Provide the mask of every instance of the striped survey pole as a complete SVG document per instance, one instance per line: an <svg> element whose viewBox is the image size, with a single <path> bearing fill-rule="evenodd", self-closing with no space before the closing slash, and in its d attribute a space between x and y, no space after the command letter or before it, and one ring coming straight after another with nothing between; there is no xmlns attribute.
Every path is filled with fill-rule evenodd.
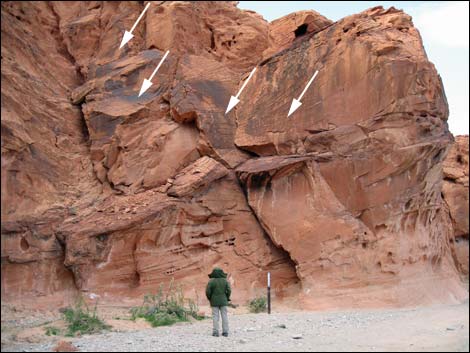
<svg viewBox="0 0 470 353"><path fill-rule="evenodd" d="M271 289L270 276L270 272L268 272L267 277L267 306L268 314L271 314Z"/></svg>

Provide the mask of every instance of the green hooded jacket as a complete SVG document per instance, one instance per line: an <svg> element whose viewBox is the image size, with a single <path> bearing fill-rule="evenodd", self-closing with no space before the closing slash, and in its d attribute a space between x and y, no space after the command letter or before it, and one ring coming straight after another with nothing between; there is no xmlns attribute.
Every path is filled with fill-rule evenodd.
<svg viewBox="0 0 470 353"><path fill-rule="evenodd" d="M212 307L227 306L230 300L231 290L230 285L226 279L226 275L221 268L214 268L211 274L208 275L210 279L207 285L206 290L206 296L210 303Z"/></svg>

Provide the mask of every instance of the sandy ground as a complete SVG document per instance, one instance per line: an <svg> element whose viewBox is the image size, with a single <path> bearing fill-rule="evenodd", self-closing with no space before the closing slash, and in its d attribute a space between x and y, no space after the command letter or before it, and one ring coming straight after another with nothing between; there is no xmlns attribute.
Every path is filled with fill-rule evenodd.
<svg viewBox="0 0 470 353"><path fill-rule="evenodd" d="M468 299L465 303L454 305L401 309L280 313L266 314L238 314L232 310L230 314L230 334L228 338L211 336L211 320L179 324L169 327L150 328L145 321L134 322L124 319L129 316L126 310L100 308L101 314L113 328L110 332L73 338L46 336L44 327L53 325L60 328L65 326L58 313L46 313L16 312L7 306L2 307L2 351L51 351L60 340L68 341L81 351L465 351L469 352L469 307Z"/></svg>

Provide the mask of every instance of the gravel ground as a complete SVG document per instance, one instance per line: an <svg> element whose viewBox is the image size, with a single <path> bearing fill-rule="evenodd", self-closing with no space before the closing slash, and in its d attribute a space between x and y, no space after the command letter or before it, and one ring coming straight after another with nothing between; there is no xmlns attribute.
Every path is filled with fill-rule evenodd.
<svg viewBox="0 0 470 353"><path fill-rule="evenodd" d="M458 305L428 307L424 308L385 310L366 310L343 312L310 312L233 315L229 316L230 334L228 338L211 336L211 320L128 332L110 332L68 340L81 351L134 351L314 351L469 351L469 307L468 302ZM2 345L2 351L52 351L58 338L54 340L47 343Z"/></svg>

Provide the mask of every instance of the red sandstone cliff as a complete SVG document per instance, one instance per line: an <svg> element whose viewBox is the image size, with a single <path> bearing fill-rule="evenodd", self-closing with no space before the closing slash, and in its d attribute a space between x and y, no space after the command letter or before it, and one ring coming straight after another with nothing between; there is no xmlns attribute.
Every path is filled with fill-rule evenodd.
<svg viewBox="0 0 470 353"><path fill-rule="evenodd" d="M455 142L452 147L444 162L444 175L443 194L453 225L454 235L451 239L451 249L458 268L461 273L468 278L469 270L469 158L469 136L457 136Z"/></svg>
<svg viewBox="0 0 470 353"><path fill-rule="evenodd" d="M110 300L138 297L174 277L189 295L201 297L207 274L215 264L224 267L231 275L235 301L250 298L264 288L266 271L271 271L276 298L298 298L305 307L408 305L462 299L466 294L460 284L451 244L456 217L442 200L442 165L452 140L446 124L448 109L443 87L434 66L427 59L421 40L408 15L396 9L373 8L333 23L314 11L293 14L269 24L254 12L239 10L233 2L153 2L130 44L118 50L123 31L130 28L145 5L135 2L2 2L2 299L68 298L74 291L95 292ZM315 69L321 73L304 98L302 107L289 119L285 118L292 98L298 95ZM246 98L229 114L224 115L227 104L255 65L259 68L242 95ZM171 51L146 95L136 97L144 78L148 78L166 50Z"/></svg>

